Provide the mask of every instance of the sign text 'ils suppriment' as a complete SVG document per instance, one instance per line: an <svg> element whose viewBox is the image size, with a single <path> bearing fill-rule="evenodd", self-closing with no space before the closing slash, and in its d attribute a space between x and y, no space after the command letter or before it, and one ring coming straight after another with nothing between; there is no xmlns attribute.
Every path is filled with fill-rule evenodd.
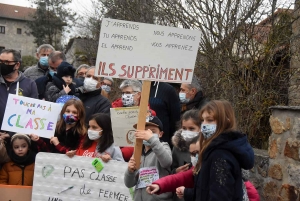
<svg viewBox="0 0 300 201"><path fill-rule="evenodd" d="M61 110L61 106L56 103L20 96L12 94L9 94L7 101L5 112L1 128L1 130L23 133L28 134L35 134L41 137L49 138L53 136L55 131L58 116Z"/></svg>
<svg viewBox="0 0 300 201"><path fill-rule="evenodd" d="M200 33L199 31L141 23L103 18L102 23L96 65L96 70L95 75L103 77L107 76L116 78L145 80L167 82L190 83L192 79L197 52L200 39Z"/></svg>

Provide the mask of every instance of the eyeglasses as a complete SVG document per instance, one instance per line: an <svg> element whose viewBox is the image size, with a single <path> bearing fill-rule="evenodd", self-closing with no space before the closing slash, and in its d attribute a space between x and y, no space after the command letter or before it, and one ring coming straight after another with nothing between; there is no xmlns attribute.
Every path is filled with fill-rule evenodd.
<svg viewBox="0 0 300 201"><path fill-rule="evenodd" d="M18 61L11 61L5 60L7 61L1 60L0 59L0 64L2 64L2 63L6 65L11 65L9 64L14 65L10 63L12 62L16 62L13 64L15 65Z"/></svg>

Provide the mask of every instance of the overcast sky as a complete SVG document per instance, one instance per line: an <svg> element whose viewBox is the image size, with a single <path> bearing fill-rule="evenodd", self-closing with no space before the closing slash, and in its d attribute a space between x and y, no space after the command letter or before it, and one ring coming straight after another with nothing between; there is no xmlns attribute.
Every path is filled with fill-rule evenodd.
<svg viewBox="0 0 300 201"><path fill-rule="evenodd" d="M75 11L80 13L85 13L86 10L92 10L92 7L91 0L73 0L69 7ZM0 0L0 3L3 3L13 5L28 7L31 7L31 4L29 0Z"/></svg>

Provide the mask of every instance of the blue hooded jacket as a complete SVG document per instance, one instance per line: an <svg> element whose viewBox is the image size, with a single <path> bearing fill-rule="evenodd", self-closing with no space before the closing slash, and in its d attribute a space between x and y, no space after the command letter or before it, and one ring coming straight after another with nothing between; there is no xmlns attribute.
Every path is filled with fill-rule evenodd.
<svg viewBox="0 0 300 201"><path fill-rule="evenodd" d="M215 139L211 143L203 154L202 165L200 171L194 178L195 184L193 189L185 188L184 195L185 200L189 200L230 201L243 201L242 177L241 168L248 170L254 166L254 153L252 148L247 139L246 135L236 131L232 131L230 132L225 132L221 134Z"/></svg>
<svg viewBox="0 0 300 201"><path fill-rule="evenodd" d="M18 83L19 81L19 90L18 95L32 98L38 98L38 95L36 83L32 80L28 78L26 78L19 70L19 75L15 81L10 84L10 86L9 88L5 82L4 78L0 75L0 131L5 111L7 101L9 92L10 93L12 94L16 94L17 81Z"/></svg>

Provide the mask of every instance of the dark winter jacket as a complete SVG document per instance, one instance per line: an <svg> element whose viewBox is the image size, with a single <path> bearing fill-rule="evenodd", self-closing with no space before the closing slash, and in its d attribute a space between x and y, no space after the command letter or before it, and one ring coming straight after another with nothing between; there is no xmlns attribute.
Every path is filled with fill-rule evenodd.
<svg viewBox="0 0 300 201"><path fill-rule="evenodd" d="M198 109L200 110L208 101L203 95L202 91L198 91L193 99L191 100L187 103L181 104L181 114L182 114L187 111L193 109Z"/></svg>
<svg viewBox="0 0 300 201"><path fill-rule="evenodd" d="M176 124L180 119L180 105L179 98L174 88L170 85L166 83L161 82L152 82L151 85L150 92L150 96L149 100L150 108L155 111L157 116L161 121L163 125L163 129L164 133L161 139L163 141L168 142L171 147L171 138L176 130Z"/></svg>
<svg viewBox="0 0 300 201"><path fill-rule="evenodd" d="M17 79L14 82L10 84L10 87L7 86L3 77L0 74L0 125L2 125L3 118L6 106L8 95L9 93L14 94L16 94L16 90L17 82L19 82L19 90L18 95L37 99L38 97L37 87L34 81L33 81L28 78L26 78L19 70L19 75Z"/></svg>
<svg viewBox="0 0 300 201"><path fill-rule="evenodd" d="M167 177L154 182L152 183L160 185L160 189L159 193L162 193L172 191L179 186L185 186L184 199L191 201L195 200L224 201L243 201L243 185L241 169L242 168L247 170L252 168L254 164L254 153L252 148L248 142L246 136L238 132L228 132L222 134L211 142L211 143L203 154L203 159L200 172L196 175L192 177L192 170L187 170L189 171L179 173L171 177Z"/></svg>
<svg viewBox="0 0 300 201"><path fill-rule="evenodd" d="M72 83L68 85L71 90L68 94L64 91L63 86L66 86L66 84L63 79L58 77L55 74L52 78L52 82L48 82L46 86L45 99L45 100L53 102L56 102L57 99L63 95L74 95L75 93L75 85Z"/></svg>
<svg viewBox="0 0 300 201"><path fill-rule="evenodd" d="M37 86L39 99L41 99L41 100L45 98L45 94L46 88L48 82L52 82L52 76L48 73L44 76L40 77L35 80Z"/></svg>
<svg viewBox="0 0 300 201"><path fill-rule="evenodd" d="M39 78L35 80L36 84L38 89L39 99L41 99L41 100L45 98L45 93L47 84L49 83L47 82L52 82L52 77L49 73L49 71L46 75ZM79 87L83 85L83 82L80 80L76 78L73 79L73 80L76 85L74 86Z"/></svg>
<svg viewBox="0 0 300 201"><path fill-rule="evenodd" d="M96 113L105 113L109 115L110 113L111 104L109 100L101 95L101 88L94 91L84 93L80 93L79 97L82 101L84 105L86 113L86 122L87 124L89 120L92 115Z"/></svg>

